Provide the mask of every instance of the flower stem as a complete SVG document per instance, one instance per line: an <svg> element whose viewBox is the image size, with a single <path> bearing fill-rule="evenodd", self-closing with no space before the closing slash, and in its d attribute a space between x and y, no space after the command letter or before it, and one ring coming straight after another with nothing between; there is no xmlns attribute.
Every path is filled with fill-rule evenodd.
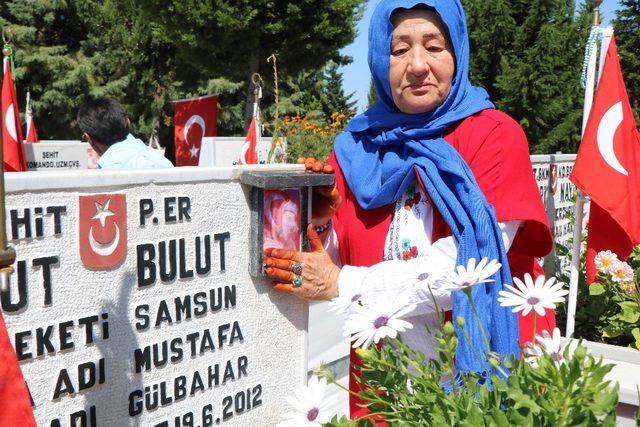
<svg viewBox="0 0 640 427"><path fill-rule="evenodd" d="M531 343L535 343L535 338L537 330L537 313L534 309L533 314L533 327Z"/></svg>
<svg viewBox="0 0 640 427"><path fill-rule="evenodd" d="M471 344L471 342L470 338L466 329L462 328L463 332L463 336L467 344L472 351L473 355L475 356L477 360L480 364L481 365L486 361L482 359L476 351L475 347Z"/></svg>
<svg viewBox="0 0 640 427"><path fill-rule="evenodd" d="M464 292L469 300L474 316L477 322L482 335L487 352L490 351L490 343L487 337L479 315L476 308L473 300L471 296L471 288L465 288Z"/></svg>

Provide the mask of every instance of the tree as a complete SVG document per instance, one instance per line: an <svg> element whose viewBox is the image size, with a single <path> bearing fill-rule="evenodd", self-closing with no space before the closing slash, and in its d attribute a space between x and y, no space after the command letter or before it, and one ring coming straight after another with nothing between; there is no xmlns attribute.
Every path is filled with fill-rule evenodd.
<svg viewBox="0 0 640 427"><path fill-rule="evenodd" d="M73 5L67 2L53 2L45 0L10 0L5 2L0 2L0 25L5 31L15 51L15 78L18 100L24 100L28 89L31 92L35 118L40 136L46 139L80 139L80 131L70 131L78 105L85 99L95 85L93 62L82 51L80 42L86 35L86 31Z"/></svg>
<svg viewBox="0 0 640 427"><path fill-rule="evenodd" d="M479 0L463 0L468 24L471 54L470 63L470 78L473 83L485 88L488 92L492 99L496 99L498 94L495 88L496 81L501 72L502 59L512 48L515 21L512 15L513 12L508 0L494 0L490 2Z"/></svg>
<svg viewBox="0 0 640 427"><path fill-rule="evenodd" d="M331 114L336 112L349 114L354 113L357 102L353 100L354 93L349 94L345 94L343 88L343 76L338 70L339 66L338 62L330 61L326 66L324 70L323 80L325 81L322 98L323 111L328 118Z"/></svg>
<svg viewBox="0 0 640 427"><path fill-rule="evenodd" d="M330 59L340 64L339 49L353 40L364 0L293 1L249 0L67 0L53 2L46 0L8 0L0 3L0 18L11 34L17 51L16 85L21 98L28 87L32 91L39 128L46 138L69 138L78 104L90 96L109 95L121 100L129 112L136 131L144 137L157 134L164 145L173 139L172 118L172 100L218 92L220 102L219 131L222 135L242 133L245 107L252 89L248 84L249 76L256 71L265 75L265 105L274 102L269 79L271 67L266 61L267 56L276 52L281 75L290 76L321 71ZM315 88L301 82L300 90L313 92Z"/></svg>
<svg viewBox="0 0 640 427"><path fill-rule="evenodd" d="M576 152L581 138L580 134L584 92L580 85L584 47L590 25L590 11L585 9L577 17L573 1L560 1L550 2L542 0L533 5L529 3L520 10L516 10L518 16L524 18L516 22L517 27L512 48L502 59L500 75L496 78L496 86L499 96L496 104L520 122L532 143L533 151L537 153L552 153L557 151Z"/></svg>
<svg viewBox="0 0 640 427"><path fill-rule="evenodd" d="M621 0L619 9L613 22L622 70L625 80L631 104L635 111L636 119L640 124L640 85L637 83L640 82L640 1L636 0Z"/></svg>
<svg viewBox="0 0 640 427"><path fill-rule="evenodd" d="M580 86L580 79L584 47L588 34L592 13L591 6L583 6L577 14L572 0L499 0L488 2L481 0L463 0L468 17L471 47L470 75L473 82L486 88L497 107L513 116L523 127L528 137L533 152L544 153L559 151L574 152L579 144L583 103L583 90Z"/></svg>
<svg viewBox="0 0 640 427"><path fill-rule="evenodd" d="M339 48L351 42L355 36L355 25L362 13L363 0L294 1L290 0L214 0L209 2L176 0L139 0L146 20L159 31L161 39L176 46L176 59L181 65L180 73L205 74L224 76L232 82L246 82L246 99L245 124L249 120L253 98L252 76L255 72L267 75L272 71L266 60L271 54L277 54L280 74L296 77L300 72L321 69L330 59L340 63Z"/></svg>
<svg viewBox="0 0 640 427"><path fill-rule="evenodd" d="M288 116L300 116L319 123L325 123L333 113L343 113L350 116L355 110L356 101L353 100L353 94L345 95L343 87L343 75L338 71L339 65L333 61L329 61L323 68L300 72L295 76L280 75L278 109L278 119ZM276 108L275 102L269 102L272 96L268 96L268 101L264 103L262 114L263 123L269 133L277 126L275 114ZM272 82L265 82L265 92L272 94L274 90ZM343 57L343 65L350 59Z"/></svg>

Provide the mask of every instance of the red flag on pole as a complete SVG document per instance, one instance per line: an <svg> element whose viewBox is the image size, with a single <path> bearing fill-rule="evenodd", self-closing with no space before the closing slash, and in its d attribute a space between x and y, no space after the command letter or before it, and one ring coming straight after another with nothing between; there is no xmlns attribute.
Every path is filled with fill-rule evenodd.
<svg viewBox="0 0 640 427"><path fill-rule="evenodd" d="M607 52L602 74L585 132L570 179L579 189L591 198L591 208L588 226L587 249L587 279L589 283L593 282L597 273L593 262L596 254L604 250L612 250L622 259L627 259L634 245L640 243L640 135L635 122L621 71L615 39L612 38Z"/></svg>
<svg viewBox="0 0 640 427"><path fill-rule="evenodd" d="M218 103L217 96L206 96L204 97L174 101L174 135L176 166L197 166L199 161L202 138L209 137L217 135L217 107Z"/></svg>
<svg viewBox="0 0 640 427"><path fill-rule="evenodd" d="M5 56L3 65L4 73L1 94L2 127L4 166L4 170L8 172L23 171L27 170L26 165L19 109L9 63L9 59Z"/></svg>
<svg viewBox="0 0 640 427"><path fill-rule="evenodd" d="M257 134L257 124L256 117L254 114L250 125L241 151L239 161L238 159L238 164L258 164L257 147L257 143L258 139Z"/></svg>
<svg viewBox="0 0 640 427"><path fill-rule="evenodd" d="M33 118L33 112L31 106L30 92L27 92L26 113L26 142L30 143L34 143L39 142L39 140L37 132Z"/></svg>
<svg viewBox="0 0 640 427"><path fill-rule="evenodd" d="M36 426L32 410L31 401L27 387L21 372L17 357L9 339L4 321L0 311L0 402L2 402L2 408L0 411L0 426Z"/></svg>

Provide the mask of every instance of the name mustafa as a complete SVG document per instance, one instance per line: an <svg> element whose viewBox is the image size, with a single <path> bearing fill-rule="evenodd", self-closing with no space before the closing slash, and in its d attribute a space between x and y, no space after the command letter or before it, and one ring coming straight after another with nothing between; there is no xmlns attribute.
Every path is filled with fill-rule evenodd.
<svg viewBox="0 0 640 427"><path fill-rule="evenodd" d="M231 323L225 323L218 326L206 329L200 332L195 332L188 334L185 338L178 337L158 343L134 350L135 373L139 373L143 371L149 371L152 367L161 368L170 362L177 363L183 360L185 355L193 359L204 354L213 352L217 349L222 349L226 345L230 347L236 342L243 342L244 338L238 320Z"/></svg>

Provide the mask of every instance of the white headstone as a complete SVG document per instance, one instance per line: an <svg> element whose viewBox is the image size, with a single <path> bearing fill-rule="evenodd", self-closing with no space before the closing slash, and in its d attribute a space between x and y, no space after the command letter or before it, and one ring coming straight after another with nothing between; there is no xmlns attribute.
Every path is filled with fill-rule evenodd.
<svg viewBox="0 0 640 427"><path fill-rule="evenodd" d="M32 171L57 170L62 169L67 170L72 169L87 170L89 144L78 141L67 141L61 142L51 141L43 141L36 143L24 143L27 167L27 170Z"/></svg>
<svg viewBox="0 0 640 427"><path fill-rule="evenodd" d="M214 166L221 166L219 167L231 166L238 161L245 141L244 137L206 137L202 139L201 152L199 160L199 166L203 166L207 167ZM269 148L271 144L272 137L262 137L258 149L259 151L258 156L260 160L266 160L268 156Z"/></svg>
<svg viewBox="0 0 640 427"><path fill-rule="evenodd" d="M283 397L306 381L306 336L308 313L306 302L272 291L269 281L251 278L248 273L250 214L246 192L237 179L239 168L179 168L175 170L54 172L12 174L7 177L7 238L18 253L9 291L2 294L2 310L35 405L34 410L39 426L59 425L114 426L132 425L202 427L212 425L263 426L275 424L286 409Z"/></svg>

